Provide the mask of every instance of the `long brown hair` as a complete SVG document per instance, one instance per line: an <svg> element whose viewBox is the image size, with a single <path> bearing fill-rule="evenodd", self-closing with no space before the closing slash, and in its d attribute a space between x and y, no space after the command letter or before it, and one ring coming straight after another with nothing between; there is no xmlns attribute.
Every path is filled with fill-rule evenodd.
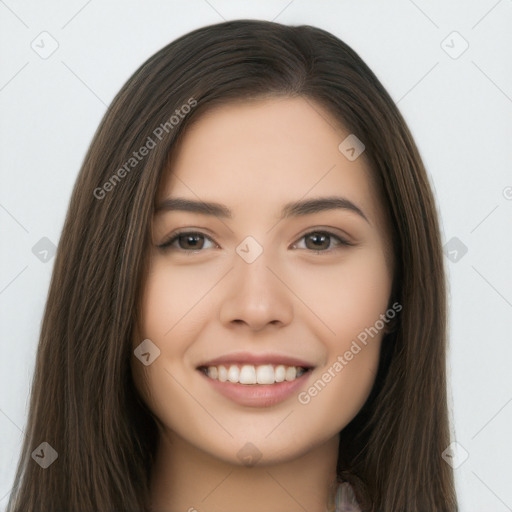
<svg viewBox="0 0 512 512"><path fill-rule="evenodd" d="M215 104L272 95L301 96L326 108L332 116L365 144L365 155L391 219L396 267L392 298L404 306L394 330L383 339L379 370L372 393L359 413L341 433L337 476L352 483L364 510L392 512L457 511L452 469L440 456L449 443L445 366L446 320L445 278L437 213L424 165L403 117L378 79L352 49L329 32L310 26L293 27L265 21L235 20L198 29L165 46L139 68L117 94L97 130L76 181L56 257L40 335L24 442L7 512L54 511L148 511L149 477L157 445L157 429L154 419L136 392L129 365L145 271L154 199L171 152L189 124ZM44 441L58 453L58 459L44 470L30 455Z"/></svg>

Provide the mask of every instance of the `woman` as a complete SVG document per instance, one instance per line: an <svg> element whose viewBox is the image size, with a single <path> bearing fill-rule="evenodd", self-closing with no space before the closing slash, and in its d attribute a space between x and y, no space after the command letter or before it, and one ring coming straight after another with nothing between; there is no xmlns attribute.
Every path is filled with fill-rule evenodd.
<svg viewBox="0 0 512 512"><path fill-rule="evenodd" d="M451 467L440 456L449 443L445 367L445 287L439 230L434 201L422 161L403 118L380 82L353 50L331 34L310 26L290 27L271 22L240 20L200 28L167 45L139 68L117 95L96 133L77 180L59 246L41 332L26 436L8 511L292 510L457 511Z"/></svg>

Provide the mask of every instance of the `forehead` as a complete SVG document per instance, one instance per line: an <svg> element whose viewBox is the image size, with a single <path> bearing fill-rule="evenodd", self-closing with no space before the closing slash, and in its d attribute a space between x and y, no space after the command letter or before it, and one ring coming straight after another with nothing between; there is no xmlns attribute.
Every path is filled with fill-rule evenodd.
<svg viewBox="0 0 512 512"><path fill-rule="evenodd" d="M233 102L216 107L203 114L187 129L174 151L161 188L160 198L175 196L206 200L210 199L230 205L235 212L254 205L276 206L310 196L329 195L342 195L365 207L373 217L378 216L379 202L371 174L363 155L351 162L339 149L339 144L351 134L328 112L312 100L300 97L281 97Z"/></svg>

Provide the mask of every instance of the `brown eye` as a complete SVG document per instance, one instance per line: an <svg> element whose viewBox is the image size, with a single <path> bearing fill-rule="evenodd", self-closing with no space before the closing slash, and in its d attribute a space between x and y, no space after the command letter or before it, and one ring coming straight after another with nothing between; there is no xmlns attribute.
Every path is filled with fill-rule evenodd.
<svg viewBox="0 0 512 512"><path fill-rule="evenodd" d="M328 249L330 245L330 236L326 234L322 233L313 233L309 234L305 237L306 243L306 248L313 250L319 250ZM308 242L312 242L309 245Z"/></svg>
<svg viewBox="0 0 512 512"><path fill-rule="evenodd" d="M323 252L330 252L333 250L346 246L351 246L353 244L335 234L324 231L313 231L303 236L301 240L305 239L305 249L313 251L318 253Z"/></svg>
<svg viewBox="0 0 512 512"><path fill-rule="evenodd" d="M199 251L203 249L205 245L205 240L212 241L210 237L198 232L182 232L171 236L169 240L159 245L158 248L165 250L175 250L185 252Z"/></svg>
<svg viewBox="0 0 512 512"><path fill-rule="evenodd" d="M204 244L204 237L199 234L184 234L177 237L178 244L181 249L192 250L197 250L202 248Z"/></svg>
<svg viewBox="0 0 512 512"><path fill-rule="evenodd" d="M199 252L206 248L212 247L205 247L205 242L209 241L215 247L215 242L208 236L199 232L182 232L171 235L169 240L157 246L162 250L172 250L186 253ZM299 247L318 253L325 252L327 253L345 246L351 246L353 244L335 234L324 231L313 231L303 236L300 240L305 240L305 247Z"/></svg>

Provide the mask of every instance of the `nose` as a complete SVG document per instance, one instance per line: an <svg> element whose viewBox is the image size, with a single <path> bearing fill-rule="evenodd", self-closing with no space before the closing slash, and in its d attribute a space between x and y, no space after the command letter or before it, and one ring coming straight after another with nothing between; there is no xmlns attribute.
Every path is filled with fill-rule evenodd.
<svg viewBox="0 0 512 512"><path fill-rule="evenodd" d="M264 251L253 263L248 263L237 256L234 263L234 268L229 274L225 286L219 313L221 323L228 328L243 328L255 331L260 331L270 325L277 327L282 327L289 324L293 317L293 294L287 286L287 280L274 261L270 261Z"/></svg>

